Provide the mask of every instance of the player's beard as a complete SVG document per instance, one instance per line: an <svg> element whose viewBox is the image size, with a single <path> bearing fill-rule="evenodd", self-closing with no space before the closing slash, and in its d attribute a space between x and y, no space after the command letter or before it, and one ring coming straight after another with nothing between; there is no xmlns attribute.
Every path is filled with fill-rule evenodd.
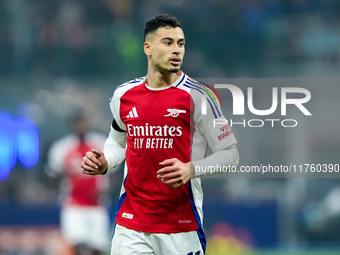
<svg viewBox="0 0 340 255"><path fill-rule="evenodd" d="M181 65L177 66L164 67L166 66L164 65L159 64L155 62L154 61L154 66L156 70L160 71L162 73L167 73L165 72L173 73L177 73L180 69Z"/></svg>
<svg viewBox="0 0 340 255"><path fill-rule="evenodd" d="M176 73L181 69L179 68L172 68L174 69L170 69L169 72L172 73Z"/></svg>

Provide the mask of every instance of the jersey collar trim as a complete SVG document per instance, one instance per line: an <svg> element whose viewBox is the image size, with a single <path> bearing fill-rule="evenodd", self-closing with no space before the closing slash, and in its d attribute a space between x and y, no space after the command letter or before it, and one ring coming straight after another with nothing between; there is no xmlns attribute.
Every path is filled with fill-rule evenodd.
<svg viewBox="0 0 340 255"><path fill-rule="evenodd" d="M167 89L171 87L175 87L179 85L179 84L183 82L185 75L183 71L176 81L172 84L168 86L159 88L153 88L147 85L145 81L145 86L147 89L155 91L159 91Z"/></svg>

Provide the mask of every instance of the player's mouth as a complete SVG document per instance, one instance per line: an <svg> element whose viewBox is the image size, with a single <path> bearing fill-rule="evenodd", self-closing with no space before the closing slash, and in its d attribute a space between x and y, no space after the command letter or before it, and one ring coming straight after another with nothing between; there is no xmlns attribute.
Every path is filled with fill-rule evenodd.
<svg viewBox="0 0 340 255"><path fill-rule="evenodd" d="M172 57L174 58L170 58L170 63L175 66L177 66L181 64L181 58L179 57Z"/></svg>

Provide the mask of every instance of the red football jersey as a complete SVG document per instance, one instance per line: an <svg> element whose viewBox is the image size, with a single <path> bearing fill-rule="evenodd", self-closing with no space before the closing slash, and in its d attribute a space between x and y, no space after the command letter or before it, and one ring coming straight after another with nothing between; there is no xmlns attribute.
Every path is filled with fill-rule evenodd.
<svg viewBox="0 0 340 255"><path fill-rule="evenodd" d="M220 130L211 128L213 119L222 117L220 105L213 92L206 87L182 73L175 83L169 86L156 89L147 86L145 77L137 79L119 86L116 90L110 102L110 106L114 119L120 129L127 132L125 176L117 211L116 222L121 225L139 231L155 233L170 233L192 231L202 228L202 204L203 196L199 178L191 179L187 184L175 189L170 187L157 178L157 171L164 166L158 164L166 159L176 158L185 163L205 157L208 141L214 151L226 148L237 143L232 133L224 139L217 139L224 132ZM200 113L201 94L207 96L209 105L208 114L203 117Z"/></svg>

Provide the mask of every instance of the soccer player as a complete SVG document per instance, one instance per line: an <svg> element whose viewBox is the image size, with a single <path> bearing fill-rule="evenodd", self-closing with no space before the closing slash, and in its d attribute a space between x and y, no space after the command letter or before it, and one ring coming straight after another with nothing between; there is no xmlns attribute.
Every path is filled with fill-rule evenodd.
<svg viewBox="0 0 340 255"><path fill-rule="evenodd" d="M202 225L202 201L203 197L200 177L211 174L211 172L203 170L210 166L237 166L239 159L236 140L222 113L218 97L212 90L191 78L180 70L185 52L185 37L180 23L176 18L166 14L161 14L146 22L144 33L144 51L147 57L148 68L146 76L120 85L115 91L110 101L110 106L113 116L111 131L105 143L103 151L95 149L86 153L81 164L84 173L90 175L105 174L126 159L123 183L116 213L116 224L111 249L111 255L145 254L165 255L204 255L206 243ZM205 158L208 143L214 153ZM216 119L224 125L214 125Z"/></svg>
<svg viewBox="0 0 340 255"><path fill-rule="evenodd" d="M48 153L47 172L51 177L62 177L61 188L62 208L60 221L62 233L65 239L73 249L75 255L98 255L108 250L110 246L109 226L110 222L108 213L106 208L105 197L108 186L108 179L104 176L89 176L82 173L80 166L84 154L93 148L102 148L107 137L100 133L89 130L89 124L86 115L80 111L70 117L70 125L72 133L60 138L52 144Z"/></svg>

